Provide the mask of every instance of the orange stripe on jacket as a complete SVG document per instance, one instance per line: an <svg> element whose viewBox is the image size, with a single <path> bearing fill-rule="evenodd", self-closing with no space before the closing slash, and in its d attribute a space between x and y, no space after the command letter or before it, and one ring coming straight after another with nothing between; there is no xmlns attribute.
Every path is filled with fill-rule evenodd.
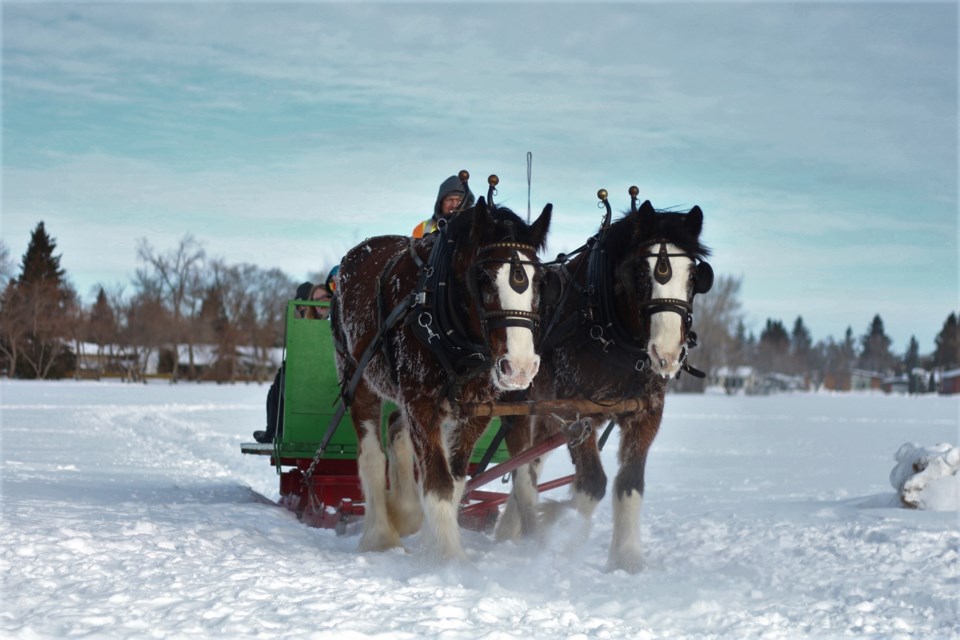
<svg viewBox="0 0 960 640"><path fill-rule="evenodd" d="M431 218L426 220L425 220L416 226L413 230L412 237L416 239L421 238L436 231L437 227L435 221Z"/></svg>

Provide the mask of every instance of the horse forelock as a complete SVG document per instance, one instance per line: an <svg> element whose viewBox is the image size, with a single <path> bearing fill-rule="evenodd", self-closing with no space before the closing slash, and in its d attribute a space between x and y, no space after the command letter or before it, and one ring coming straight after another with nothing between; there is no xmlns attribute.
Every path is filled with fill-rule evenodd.
<svg viewBox="0 0 960 640"><path fill-rule="evenodd" d="M652 219L652 224L644 230L637 224L639 213L629 212L613 223L605 235L603 246L613 262L626 258L627 254L655 240L661 240L673 244L680 250L698 259L704 259L710 255L710 249L701 242L699 235L692 232L686 222L688 214L672 210L657 210Z"/></svg>
<svg viewBox="0 0 960 640"><path fill-rule="evenodd" d="M476 238L471 237L474 227L475 216L484 214L475 206L467 209L453 217L449 223L449 235L458 245L462 242L471 243L476 248L498 242L515 242L532 246L538 250L543 249L546 241L545 237L540 238L536 237L532 224L528 225L522 218L509 208L502 206L487 209L487 213L493 224L483 224L480 229L480 237Z"/></svg>

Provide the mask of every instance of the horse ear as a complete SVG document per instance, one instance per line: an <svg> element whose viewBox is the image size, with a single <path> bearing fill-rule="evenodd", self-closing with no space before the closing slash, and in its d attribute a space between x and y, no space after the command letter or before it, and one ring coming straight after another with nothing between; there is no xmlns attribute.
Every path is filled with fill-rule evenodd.
<svg viewBox="0 0 960 640"><path fill-rule="evenodd" d="M530 229L531 233L532 243L539 251L545 248L547 235L552 217L552 203L547 203L539 217L535 220Z"/></svg>
<svg viewBox="0 0 960 640"><path fill-rule="evenodd" d="M686 217L685 224L690 232L696 237L699 237L702 230L703 222L703 214L701 209L695 205L689 212Z"/></svg>
<svg viewBox="0 0 960 640"><path fill-rule="evenodd" d="M649 200L645 200L638 210L636 227L641 239L651 238L654 225L656 212Z"/></svg>
<svg viewBox="0 0 960 640"><path fill-rule="evenodd" d="M471 233L471 238L478 244L482 243L486 232L494 226L494 221L488 209L486 201L481 195L476 202Z"/></svg>

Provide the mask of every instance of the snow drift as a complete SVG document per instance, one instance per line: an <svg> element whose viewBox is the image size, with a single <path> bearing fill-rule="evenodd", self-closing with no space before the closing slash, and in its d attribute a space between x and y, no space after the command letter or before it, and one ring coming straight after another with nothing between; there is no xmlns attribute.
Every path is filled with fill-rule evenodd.
<svg viewBox="0 0 960 640"><path fill-rule="evenodd" d="M896 465L890 474L891 485L897 490L904 505L913 508L937 511L947 511L960 510L960 448L944 443L928 447L912 443L904 443L895 454Z"/></svg>

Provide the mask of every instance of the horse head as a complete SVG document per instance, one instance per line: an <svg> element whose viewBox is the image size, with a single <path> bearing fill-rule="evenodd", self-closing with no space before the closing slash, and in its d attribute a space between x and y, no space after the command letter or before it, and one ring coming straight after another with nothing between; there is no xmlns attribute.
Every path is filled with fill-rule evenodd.
<svg viewBox="0 0 960 640"><path fill-rule="evenodd" d="M614 327L620 338L620 344L629 344L651 368L653 372L665 378L676 375L685 364L688 346L696 345L696 336L691 329L693 322L693 298L698 293L706 293L713 284L713 270L704 259L711 252L699 242L703 225L703 213L698 206L685 213L658 211L647 201L609 227L603 234L602 248L609 265L605 277L613 279L612 296L609 291L604 295Z"/></svg>
<svg viewBox="0 0 960 640"><path fill-rule="evenodd" d="M458 239L453 250L452 267L466 287L460 298L466 301L469 334L482 336L490 357L491 379L495 387L503 391L524 389L529 386L539 369L540 357L535 348L539 319L540 264L536 253L544 247L551 219L552 205L548 204L538 218L529 225L509 209L488 204L481 196L475 206L456 216L450 223L450 237Z"/></svg>
<svg viewBox="0 0 960 640"><path fill-rule="evenodd" d="M695 335L692 331L694 295L709 292L713 282L713 270L705 260L710 251L699 241L704 219L701 209L696 205L686 214L656 211L649 201L645 201L636 212L627 216L635 218L632 238L634 269L624 271L636 278L641 296L636 308L648 339L646 350L653 371L666 379L676 375L685 363L687 346L695 345Z"/></svg>

